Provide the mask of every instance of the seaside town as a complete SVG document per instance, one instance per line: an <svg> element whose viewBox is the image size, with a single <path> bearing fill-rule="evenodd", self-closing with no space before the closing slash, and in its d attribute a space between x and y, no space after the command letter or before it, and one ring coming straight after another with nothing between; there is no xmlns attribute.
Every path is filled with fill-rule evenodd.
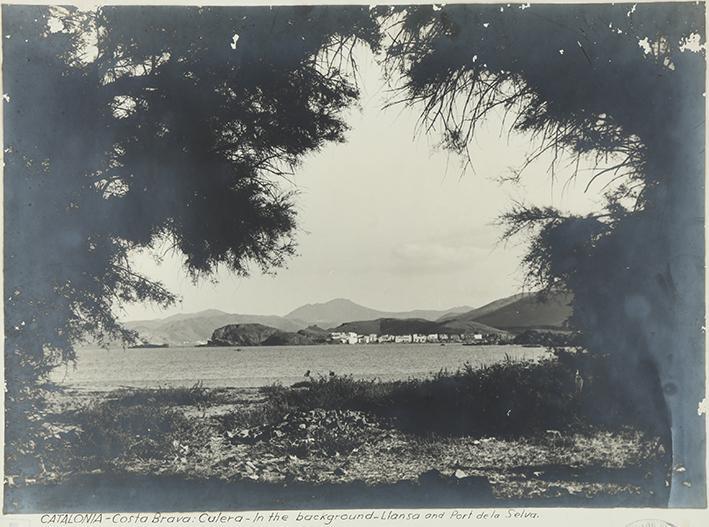
<svg viewBox="0 0 709 527"><path fill-rule="evenodd" d="M333 343L354 344L403 343L401 344L420 343L439 343L443 344L450 343L479 344L494 344L501 343L504 339L501 335L476 333L474 334L449 334L443 333L421 334L417 333L398 335L385 334L379 335L374 333L366 335L361 335L355 332L330 332L330 338Z"/></svg>

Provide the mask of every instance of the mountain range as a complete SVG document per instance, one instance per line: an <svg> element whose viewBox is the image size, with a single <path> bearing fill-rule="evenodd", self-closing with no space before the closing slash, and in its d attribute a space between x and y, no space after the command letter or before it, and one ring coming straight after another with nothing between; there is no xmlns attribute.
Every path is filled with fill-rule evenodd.
<svg viewBox="0 0 709 527"><path fill-rule="evenodd" d="M468 312L473 308L469 306L459 306L444 310L430 310L420 309L402 312L390 312L373 309L359 305L347 299L340 298L321 303L307 304L296 309L285 315L286 319L294 321L305 321L310 325L316 325L323 328L332 328L346 322L368 320L384 318L395 319L417 319L436 320L443 316L450 315L455 315Z"/></svg>
<svg viewBox="0 0 709 527"><path fill-rule="evenodd" d="M142 340L154 343L166 343L172 345L190 345L207 342L216 328L232 324L260 324L285 332L296 332L310 326L318 326L324 329L336 328L340 331L356 331L360 333L381 333L400 328L417 328L424 332L473 332L492 333L509 332L516 333L529 329L562 329L571 312L569 305L572 296L561 293L552 293L544 297L537 293L522 293L494 301L481 307L459 306L444 310L415 310L404 312L386 312L362 306L346 299L335 299L328 302L304 305L283 316L232 314L213 309L187 314L180 314L160 319L125 322L125 326L138 332Z"/></svg>

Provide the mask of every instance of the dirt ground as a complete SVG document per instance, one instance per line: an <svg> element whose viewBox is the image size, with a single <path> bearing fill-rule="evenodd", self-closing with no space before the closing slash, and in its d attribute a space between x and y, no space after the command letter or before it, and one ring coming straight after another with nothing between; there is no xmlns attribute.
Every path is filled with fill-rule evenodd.
<svg viewBox="0 0 709 527"><path fill-rule="evenodd" d="M173 406L187 417L192 425L192 433L174 441L170 455L160 459L110 459L100 467L52 474L41 484L56 484L87 473L93 476L124 474L138 477L149 476L260 484L275 488L297 485L315 488L330 486L394 487L398 485L450 485L484 497L483 501L513 503L533 503L551 506L571 501L592 506L611 503L627 506L663 506L665 481L657 460L657 441L632 430L611 433L600 430L571 434L550 430L533 436L513 439L489 437L448 437L407 433L373 416L350 410L314 410L286 415L280 423L255 425L250 428L229 424L228 416L236 409L253 409L264 403L263 396L253 389L233 389L227 403L209 406L199 405ZM111 394L66 393L55 396L52 405L57 415L79 408L88 402Z"/></svg>

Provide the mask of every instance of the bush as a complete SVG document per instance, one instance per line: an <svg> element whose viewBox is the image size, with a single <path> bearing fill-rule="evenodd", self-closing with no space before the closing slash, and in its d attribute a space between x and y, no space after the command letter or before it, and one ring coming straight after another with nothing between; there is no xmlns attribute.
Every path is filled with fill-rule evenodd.
<svg viewBox="0 0 709 527"><path fill-rule="evenodd" d="M577 406L573 374L555 361L532 363L507 361L475 370L469 365L454 373L442 372L432 379L403 383L394 391L393 398L397 403L390 408L389 413L407 428L414 430L428 430L453 434L514 435L552 428L556 429L578 424Z"/></svg>
<svg viewBox="0 0 709 527"><path fill-rule="evenodd" d="M387 382L354 379L348 376L336 376L315 380L298 389L274 386L265 391L270 405L284 413L292 409L305 410L317 408L359 410L390 419L400 428L420 434L437 433L452 435L491 435L508 436L597 425L620 427L634 422L631 407L618 404L607 406L610 414L598 409L598 401L608 404L607 386L601 375L596 378L589 377L581 389L577 373L579 361L558 358L535 362L517 362L509 360L482 368L474 368L468 364L455 372L441 371L430 379ZM595 367L596 376L603 370L602 360L584 356L584 369Z"/></svg>
<svg viewBox="0 0 709 527"><path fill-rule="evenodd" d="M165 459L174 451L180 439L190 434L190 426L188 421L180 411L158 405L128 405L112 400L94 404L76 415L82 430L75 446L77 457L104 461L129 458L150 459Z"/></svg>

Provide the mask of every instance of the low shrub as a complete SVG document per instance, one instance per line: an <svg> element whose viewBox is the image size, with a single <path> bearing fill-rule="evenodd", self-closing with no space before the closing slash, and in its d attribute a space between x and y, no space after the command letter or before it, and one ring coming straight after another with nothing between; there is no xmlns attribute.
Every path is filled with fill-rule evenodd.
<svg viewBox="0 0 709 527"><path fill-rule="evenodd" d="M579 424L573 374L556 362L550 360L537 363L507 361L474 370L469 364L454 373L442 372L431 379L401 383L394 391L391 398L395 402L384 411L408 429L452 434L505 435L515 435L548 429L557 429Z"/></svg>
<svg viewBox="0 0 709 527"><path fill-rule="evenodd" d="M512 436L549 430L576 429L594 425L608 427L628 425L633 419L631 408L615 405L611 418L599 411L595 399L606 400L604 383L580 383L576 362L554 359L532 362L516 362L510 359L482 368L474 368L468 364L454 372L442 371L429 379L387 382L354 379L348 376L334 376L314 380L302 388L270 387L265 391L269 404L283 413L293 409L306 410L315 408L359 410L392 420L399 428L420 434L433 433L453 435L487 435Z"/></svg>
<svg viewBox="0 0 709 527"><path fill-rule="evenodd" d="M177 410L157 404L128 405L112 400L97 402L75 415L81 428L78 438L74 445L76 457L102 462L118 459L166 459L172 454L181 439L190 435L191 426L185 416Z"/></svg>

